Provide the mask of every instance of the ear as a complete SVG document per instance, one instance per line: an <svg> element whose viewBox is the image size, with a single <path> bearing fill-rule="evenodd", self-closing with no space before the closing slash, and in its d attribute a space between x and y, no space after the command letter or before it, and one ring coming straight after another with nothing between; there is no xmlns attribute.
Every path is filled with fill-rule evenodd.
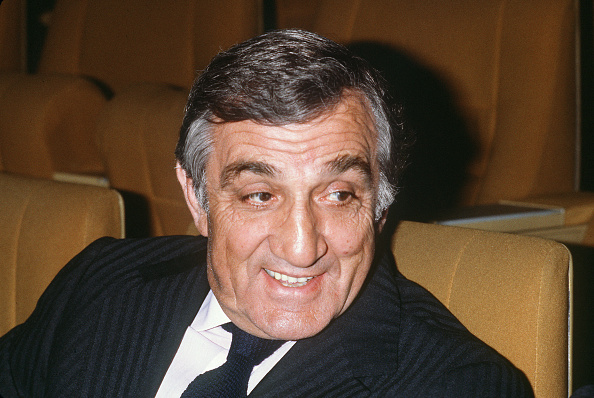
<svg viewBox="0 0 594 398"><path fill-rule="evenodd" d="M194 188L193 180L188 176L186 172L177 161L176 168L175 166L177 178L181 186L186 202L194 221L194 223L200 235L207 237L208 235L208 221L207 214L198 202Z"/></svg>
<svg viewBox="0 0 594 398"><path fill-rule="evenodd" d="M386 222L388 213L388 209L387 209L383 211L381 216L379 220L378 220L376 224L377 232L378 234L381 233Z"/></svg>

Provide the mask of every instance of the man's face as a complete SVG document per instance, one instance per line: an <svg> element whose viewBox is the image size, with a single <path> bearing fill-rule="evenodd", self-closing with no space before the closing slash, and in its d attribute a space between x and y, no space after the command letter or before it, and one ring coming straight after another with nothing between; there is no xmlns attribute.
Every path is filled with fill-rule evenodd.
<svg viewBox="0 0 594 398"><path fill-rule="evenodd" d="M211 288L228 317L241 328L259 337L292 340L314 336L346 310L359 291L368 273L374 253L376 226L374 219L374 203L377 191L378 169L376 158L376 135L370 114L356 97L346 97L333 111L308 123L272 127L245 121L221 124L214 129L214 145L206 169L209 215L197 205L191 186L185 190L199 233L209 237L208 258L208 277ZM180 180L184 185L185 175L180 171Z"/></svg>

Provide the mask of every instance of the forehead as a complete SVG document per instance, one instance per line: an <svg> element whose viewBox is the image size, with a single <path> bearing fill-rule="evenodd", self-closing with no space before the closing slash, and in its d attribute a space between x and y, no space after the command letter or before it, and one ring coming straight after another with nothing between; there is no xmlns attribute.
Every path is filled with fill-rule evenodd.
<svg viewBox="0 0 594 398"><path fill-rule="evenodd" d="M289 161L296 167L298 162L307 165L339 156L350 155L363 157L371 164L376 163L377 135L371 113L367 105L355 96L347 96L336 107L309 122L279 126L270 126L259 124L248 120L217 125L213 132L213 151L210 156L213 163L223 166L232 162L247 160L257 160L273 164L277 161Z"/></svg>

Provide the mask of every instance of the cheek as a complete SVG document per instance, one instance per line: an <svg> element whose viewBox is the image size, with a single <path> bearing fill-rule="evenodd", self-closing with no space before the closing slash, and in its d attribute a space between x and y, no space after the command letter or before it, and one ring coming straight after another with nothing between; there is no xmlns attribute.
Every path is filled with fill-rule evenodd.
<svg viewBox="0 0 594 398"><path fill-rule="evenodd" d="M247 289L251 279L256 276L260 270L248 265L257 262L251 261L257 254L268 234L268 223L265 217L255 218L240 217L235 215L232 209L218 209L210 214L217 214L209 222L209 242L212 246L210 253L210 264L217 264L212 271L218 285L228 293L230 288L238 292Z"/></svg>
<svg viewBox="0 0 594 398"><path fill-rule="evenodd" d="M348 306L359 290L369 270L374 254L375 231L373 221L370 217L364 217L360 219L353 217L350 221L342 220L338 220L327 234L327 242L332 251L336 255L339 267L335 268L333 275L334 279L333 286L334 293L346 301L346 306Z"/></svg>
<svg viewBox="0 0 594 398"><path fill-rule="evenodd" d="M328 243L339 258L356 256L357 257L364 256L374 244L374 240L375 230L372 218L364 215L354 216L348 216L330 217L325 228L324 234Z"/></svg>
<svg viewBox="0 0 594 398"><path fill-rule="evenodd" d="M242 256L245 251L253 250L255 245L262 241L263 237L267 235L269 222L266 217L249 217L236 211L231 205L214 208L211 212L212 217L209 220L209 228L210 238L225 247L225 251L232 257Z"/></svg>

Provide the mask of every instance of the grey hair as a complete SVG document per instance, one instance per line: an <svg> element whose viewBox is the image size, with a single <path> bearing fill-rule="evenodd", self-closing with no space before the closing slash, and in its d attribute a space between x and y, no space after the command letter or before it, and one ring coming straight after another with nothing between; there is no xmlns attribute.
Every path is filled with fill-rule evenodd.
<svg viewBox="0 0 594 398"><path fill-rule="evenodd" d="M398 191L397 184L405 163L403 138L397 139L393 137L404 137L402 123L397 120L402 111L401 106L392 108L386 94L384 79L365 61L357 57L344 47L330 40L309 32L294 30L270 32L237 45L215 57L205 71L198 77L190 93L176 151L176 157L192 181L199 204L208 213L208 199L205 174L207 161L212 149L214 128L221 123L248 120L265 125L280 126L295 123L306 123L333 110L346 95L354 94L360 97L372 115L377 136L377 159L379 167L379 178L374 213L378 221L394 200Z"/></svg>
<svg viewBox="0 0 594 398"><path fill-rule="evenodd" d="M190 126L187 136L187 141L181 158L187 161L181 164L182 166L193 182L193 187L198 203L207 214L209 210L207 190L206 189L206 166L210 154L212 150L213 139L212 135L213 125L210 121L205 118L197 118Z"/></svg>
<svg viewBox="0 0 594 398"><path fill-rule="evenodd" d="M209 208L206 184L206 165L212 149L213 137L213 131L217 124L211 122L205 118L198 118L191 124L187 134L187 144L182 158L192 160L182 165L193 181L194 189L198 202L207 214ZM390 167L391 130L388 120L382 112L374 112L375 128L378 136L377 145L377 152L379 168L379 174L378 189L374 212L375 219L379 220L395 199L398 190L389 180L386 169Z"/></svg>

